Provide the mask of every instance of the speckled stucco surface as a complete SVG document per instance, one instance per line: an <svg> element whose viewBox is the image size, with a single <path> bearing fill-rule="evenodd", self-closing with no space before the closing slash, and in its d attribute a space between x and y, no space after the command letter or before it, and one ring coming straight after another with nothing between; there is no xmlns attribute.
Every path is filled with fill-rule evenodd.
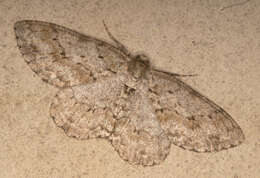
<svg viewBox="0 0 260 178"><path fill-rule="evenodd" d="M139 177L162 177L166 178L175 177L185 177L214 178L221 177L244 178L257 178L260 174L260 87L260 0L220 0L198 1L186 0L182 1L172 0L105 0L59 0L32 1L26 0L1 0L0 5L0 130L0 178L15 177L69 177ZM199 74L195 77L187 77L182 79L221 106L232 115L244 131L246 139L243 144L235 148L215 153L196 153L184 150L173 145L170 154L164 162L158 166L150 167L133 166L123 161L106 141L97 139L82 141L67 137L62 130L56 127L49 115L49 108L51 101L57 90L53 87L41 81L28 67L21 56L16 44L13 28L14 22L25 19L42 20L59 24L89 35L110 41L103 27L102 20L105 20L111 32L133 52L143 52L150 56L152 64L158 68L171 72L189 74Z"/></svg>

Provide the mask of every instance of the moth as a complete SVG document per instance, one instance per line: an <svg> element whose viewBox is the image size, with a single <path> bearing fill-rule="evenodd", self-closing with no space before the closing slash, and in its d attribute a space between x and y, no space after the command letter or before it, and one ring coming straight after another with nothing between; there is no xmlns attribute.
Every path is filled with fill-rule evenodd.
<svg viewBox="0 0 260 178"><path fill-rule="evenodd" d="M114 41L113 45L97 38L82 34L59 25L41 21L23 20L15 23L14 28L19 49L29 67L44 81L59 89L50 106L50 115L57 126L63 129L67 136L83 140L95 138L107 139L118 153L120 157L131 164L147 166L159 164L166 159L172 144L188 150L199 152L215 152L236 146L243 142L245 137L240 127L231 116L220 107L179 79L180 75L161 71L151 66L149 59L145 54L133 54L110 33L104 22L104 26L110 38Z"/></svg>

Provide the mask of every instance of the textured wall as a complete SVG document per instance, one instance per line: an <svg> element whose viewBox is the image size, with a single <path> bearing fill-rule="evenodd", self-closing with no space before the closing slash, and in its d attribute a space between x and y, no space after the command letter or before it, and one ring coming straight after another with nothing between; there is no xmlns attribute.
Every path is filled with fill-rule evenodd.
<svg viewBox="0 0 260 178"><path fill-rule="evenodd" d="M150 177L242 177L257 177L260 173L259 169L260 161L260 142L259 138L260 132L260 83L260 1L255 0L247 1L223 0L197 1L145 0L135 1L131 0L119 1L88 1L84 0L72 1L51 1L5 0L0 2L0 50L1 54L0 65L0 172L0 177ZM110 41L101 22L105 20L111 32L132 51L141 51L149 55L155 67L171 72L189 74L199 74L195 77L187 77L183 80L224 108L227 112L231 114L244 131L246 139L243 144L235 148L215 153L196 153L184 150L178 147L172 146L170 154L164 162L158 166L144 168L130 165L122 160L109 144L102 140L95 140L80 141L67 137L62 130L57 128L50 117L49 110L51 100L57 91L57 89L41 81L28 67L21 56L16 44L13 25L16 21L24 19L42 20L60 24L86 34Z"/></svg>

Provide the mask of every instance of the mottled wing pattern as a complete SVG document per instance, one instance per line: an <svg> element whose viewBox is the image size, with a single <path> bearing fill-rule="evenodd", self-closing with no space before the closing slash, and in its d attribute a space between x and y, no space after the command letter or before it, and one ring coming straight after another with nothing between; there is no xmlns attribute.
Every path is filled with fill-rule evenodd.
<svg viewBox="0 0 260 178"><path fill-rule="evenodd" d="M117 152L119 153L120 157L132 164L139 164L149 166L161 163L166 158L169 153L171 144L167 136L161 127L157 119L149 100L146 96L146 94L142 88L142 84L140 88L131 89L132 92L125 92L125 99L124 114L122 118L117 123L114 131L109 139Z"/></svg>
<svg viewBox="0 0 260 178"><path fill-rule="evenodd" d="M217 151L238 145L244 140L243 132L235 121L224 110L177 78L175 75L150 69L148 56L142 55L133 56L120 42L115 39L105 26L109 35L119 47L116 47L94 37L86 36L61 26L45 22L24 20L14 24L18 46L28 65L42 80L61 89L54 98L50 108L50 114L57 126L62 128L68 136L83 139L95 138L99 137L108 139L118 153L120 157L132 164L139 164L144 166L158 164L164 160L169 153L171 143L181 147L199 152L206 152Z"/></svg>
<svg viewBox="0 0 260 178"><path fill-rule="evenodd" d="M107 137L114 127L115 120L111 115L111 111L107 110L108 100L117 99L115 96L121 87L121 72L125 72L127 62L125 56L117 49L113 46L101 40L88 36L83 35L61 26L54 24L45 22L25 20L17 22L14 27L16 35L18 46L27 63L36 74L46 82L55 86L61 89L55 97L51 106L50 113L56 124L63 129L67 135L83 139L99 137ZM103 106L100 106L100 103L107 103ZM109 99L105 94L110 95ZM93 104L88 102L93 100Z"/></svg>
<svg viewBox="0 0 260 178"><path fill-rule="evenodd" d="M61 26L54 24L45 22L25 20L26 21L19 21L15 23L14 27L16 35L18 46L27 63L35 73L39 75L43 80L58 87L66 87L93 82L101 78L103 79L114 75L121 70L125 70L126 61L125 58L120 51L113 46L101 40L88 36L86 36Z"/></svg>
<svg viewBox="0 0 260 178"><path fill-rule="evenodd" d="M118 119L118 112L120 112L120 107L119 102L122 90L124 86L120 78L112 78L108 80L92 83L85 85L74 86L69 88L63 89L58 92L53 101L50 109L50 113L53 118L55 123L64 130L67 135L73 137L80 139L84 139L95 138L99 137L104 138L108 137L114 130L115 125Z"/></svg>
<svg viewBox="0 0 260 178"><path fill-rule="evenodd" d="M203 96L173 75L164 72L152 71L149 83L149 97L151 101L158 119L163 129L167 134L172 143L185 149L201 152L219 151L225 149L238 145L245 139L244 134L239 126L231 117L228 113L207 98Z"/></svg>

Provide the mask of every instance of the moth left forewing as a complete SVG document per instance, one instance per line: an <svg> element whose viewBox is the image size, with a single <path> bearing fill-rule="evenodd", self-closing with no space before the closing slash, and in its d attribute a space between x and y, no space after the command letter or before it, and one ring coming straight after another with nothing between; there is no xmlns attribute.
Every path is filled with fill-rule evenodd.
<svg viewBox="0 0 260 178"><path fill-rule="evenodd" d="M244 140L244 135L238 124L233 120L231 116L213 102L208 99L174 76L163 72L156 71L152 71L149 83L149 97L151 100L156 113L157 117L160 122L162 127L167 133L172 143L181 147L199 152L205 152L218 151L238 145Z"/></svg>
<svg viewBox="0 0 260 178"><path fill-rule="evenodd" d="M60 87L67 87L94 82L102 78L111 77L116 73L123 70L126 63L125 58L120 51L108 43L90 36L83 35L77 32L55 24L38 21L25 20L16 22L14 27L18 46L25 59L25 60L32 70L43 80L50 84Z"/></svg>
<svg viewBox="0 0 260 178"><path fill-rule="evenodd" d="M116 101L118 93L121 89L122 83L126 69L127 62L125 56L114 46L106 42L87 35L83 35L77 32L56 24L39 21L26 20L16 22L14 26L18 46L26 62L35 73L44 81L61 89L54 98L50 109L50 113L55 123L65 131L68 136L84 139L100 137L104 138L110 135L114 127L115 120L108 108L111 107L110 102Z"/></svg>

